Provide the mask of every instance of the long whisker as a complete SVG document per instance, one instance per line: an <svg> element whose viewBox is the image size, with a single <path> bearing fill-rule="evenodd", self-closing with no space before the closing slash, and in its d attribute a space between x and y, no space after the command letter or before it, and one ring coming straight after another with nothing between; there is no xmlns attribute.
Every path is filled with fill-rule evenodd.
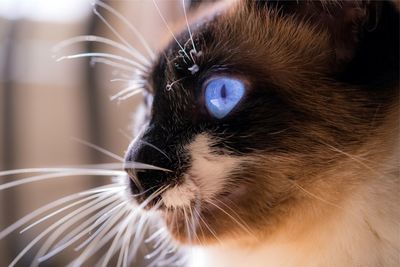
<svg viewBox="0 0 400 267"><path fill-rule="evenodd" d="M112 67L118 69L130 72L130 73L134 73L137 69L134 67L130 66L126 64L119 63L113 60L108 59L100 57L92 57L90 61L91 66L93 66L98 63L107 65Z"/></svg>
<svg viewBox="0 0 400 267"><path fill-rule="evenodd" d="M171 34L173 38L177 44L180 48L181 50L190 61L191 59L187 53L186 52L184 48L177 39L175 35L169 26L158 5L156 1L157 0L152 0L163 22L166 27Z"/></svg>
<svg viewBox="0 0 400 267"><path fill-rule="evenodd" d="M140 140L140 142L146 145L151 147L159 152L163 155L170 161L171 161L171 159L166 153L156 146L146 141L142 140Z"/></svg>
<svg viewBox="0 0 400 267"><path fill-rule="evenodd" d="M162 227L156 231L149 236L144 242L147 243L153 242L156 239L161 236L162 236L163 233L166 233L166 231L165 227Z"/></svg>
<svg viewBox="0 0 400 267"><path fill-rule="evenodd" d="M82 249L91 243L93 240L95 238L100 234L112 219L113 221L113 215L117 212L121 211L121 210L126 204L126 202L123 202L116 205L114 207L97 218L93 225L96 226L93 228L95 228L100 225L101 225L93 234L74 249L76 251L78 251Z"/></svg>
<svg viewBox="0 0 400 267"><path fill-rule="evenodd" d="M137 50L109 39L104 37L93 35L80 35L82 36L77 36L63 41L55 45L53 49L55 53L66 47L70 46L77 43L86 42L95 42L109 45L110 46L121 50L122 51L127 53L147 65L151 65L150 64L149 60L141 55Z"/></svg>
<svg viewBox="0 0 400 267"><path fill-rule="evenodd" d="M87 247L83 253L75 260L68 265L69 266L74 266L79 265L86 261L89 257L95 253L102 247L115 235L116 231L117 230L114 229L118 229L118 225L114 227L113 231L112 229L108 234L105 233L109 231L109 230L114 223L110 224L111 226L105 228L107 228L107 229L103 231L91 242L91 246ZM169 186L163 186L165 187L161 187L154 192L143 202L139 205L136 210L138 211L142 208L148 205L149 202L166 190ZM138 234L144 235L144 231L143 231ZM140 244L140 241L135 243ZM103 236L106 234L104 238ZM142 240L142 236L140 240ZM136 249L138 248L134 248L132 249Z"/></svg>
<svg viewBox="0 0 400 267"><path fill-rule="evenodd" d="M155 55L153 51L150 47L141 33L126 19L123 15L107 4L101 1L96 1L95 4L96 5L100 6L108 11L113 14L123 22L124 22L127 27L134 33L148 53L153 60L155 56Z"/></svg>
<svg viewBox="0 0 400 267"><path fill-rule="evenodd" d="M99 233L97 235L90 243L90 244L82 253L78 258L68 265L69 266L79 266L83 263L91 256L94 254L108 242L115 234L118 229L119 225L117 223L123 216L127 211L127 207L125 205L125 208L123 208L119 211L117 215L111 217L109 223L108 221L105 228Z"/></svg>
<svg viewBox="0 0 400 267"><path fill-rule="evenodd" d="M132 92L128 93L123 96L118 97L118 101L123 101L131 97L140 93L144 93L144 92L143 88L139 88L141 89L132 90Z"/></svg>
<svg viewBox="0 0 400 267"><path fill-rule="evenodd" d="M133 66L145 72L147 71L147 68L139 63L133 60L120 56L108 53L94 52L88 52L86 53L81 53L64 56L62 56L56 59L57 63L58 62L65 60L82 58L86 58L88 57L90 58L95 57L104 58L108 58L123 62Z"/></svg>
<svg viewBox="0 0 400 267"><path fill-rule="evenodd" d="M105 149L87 141L77 138L74 137L73 140L81 144L85 145L98 151L102 153L119 161L124 162L124 158L117 155L116 154L109 151Z"/></svg>
<svg viewBox="0 0 400 267"><path fill-rule="evenodd" d="M99 216L107 212L114 207L119 205L115 205L115 202L120 201L120 199L114 197L112 202L101 209L101 210L84 222L71 232L57 244L54 247L51 252L47 252L48 250L59 236L62 234L75 223L87 215L76 217L69 221L65 224L61 225L57 230L53 232L39 250L35 257L33 261L37 265L42 262L43 262L59 253L72 244L81 238L82 236L98 226L97 224L93 224L87 227L88 224L93 222ZM80 230L81 226L86 227L86 229L77 234L76 233L76 229ZM73 234L71 239L71 234Z"/></svg>
<svg viewBox="0 0 400 267"><path fill-rule="evenodd" d="M135 232L131 242L130 248L131 246L130 254L128 258L128 262L131 262L142 244L142 241L145 235L148 226L147 221L148 223L148 219L147 215L142 215L144 216L139 216L139 220L136 226Z"/></svg>
<svg viewBox="0 0 400 267"><path fill-rule="evenodd" d="M104 171L119 169L126 167L130 168L143 169L150 169L166 171L170 171L170 170L152 165L136 162L126 162L124 163L112 163L96 164L92 164L76 166L67 166L43 168L31 168L10 170L4 171L0 171L0 177L5 176L24 174L31 173L50 173L61 172L76 171L97 170L106 170ZM118 174L124 174L123 172ZM115 175L114 173L109 175Z"/></svg>
<svg viewBox="0 0 400 267"><path fill-rule="evenodd" d="M123 95L126 95L128 93L136 92L138 93L143 91L143 84L135 84L130 86L126 88L125 88L117 93L110 97L110 100L113 101L113 100L123 98Z"/></svg>
<svg viewBox="0 0 400 267"><path fill-rule="evenodd" d="M102 267L106 267L111 258L116 250L117 245L123 233L127 228L132 219L135 214L134 213L130 213L124 220L124 222L120 224L118 231L111 245L110 246L104 259L102 262Z"/></svg>
<svg viewBox="0 0 400 267"><path fill-rule="evenodd" d="M85 205L71 213L62 218L55 223L53 224L41 233L28 244L14 259L10 264L9 267L13 267L33 246L49 233L62 224L75 216L79 214L82 215L82 211L88 212L89 211L96 210L97 209L104 206L104 202L108 203L109 199L105 199L107 200L101 201L95 200L90 203Z"/></svg>
<svg viewBox="0 0 400 267"><path fill-rule="evenodd" d="M98 192L100 193L93 194L93 195L72 203L61 208L45 216L31 224L26 227L20 231L20 235L21 234L25 232L39 224L62 212L75 206L88 201L95 198L98 198L99 194L103 194L103 192ZM117 188L112 188L114 189L108 189L108 192L113 191Z"/></svg>
<svg viewBox="0 0 400 267"><path fill-rule="evenodd" d="M197 52L193 38L193 37L188 21L186 9L185 2L185 0L182 0L182 4L185 18L187 27L189 34L192 44L194 52L197 54Z"/></svg>
<svg viewBox="0 0 400 267"><path fill-rule="evenodd" d="M81 238L86 234L89 233L109 217L106 217L101 221L94 223L101 216L108 213L112 216L112 211L123 203L115 204L113 201L109 206L105 207L93 216L92 216L69 233L61 240L53 246L52 250L46 254L38 257L38 261L41 262L45 261L62 251L77 241ZM50 246L43 248L43 252L47 251ZM93 234L94 237L97 234ZM54 237L57 238L58 236Z"/></svg>
<svg viewBox="0 0 400 267"><path fill-rule="evenodd" d="M120 41L121 41L128 47L138 55L135 57L139 57L139 60L148 66L150 65L149 61L136 49L127 42L118 32L105 18L105 17L100 14L97 9L95 5L92 12L109 28Z"/></svg>
<svg viewBox="0 0 400 267"><path fill-rule="evenodd" d="M46 205L26 215L6 228L0 232L0 240L2 239L34 218L45 212L65 203L69 202L82 197L93 193L100 192L100 190L108 190L108 188L112 188L117 187L117 186L113 185L108 185L99 187L81 192L77 193L61 198Z"/></svg>
<svg viewBox="0 0 400 267"><path fill-rule="evenodd" d="M126 236L124 239L123 247L124 247L123 255L122 264L123 267L128 267L128 262L130 247L131 240L133 233L134 229L133 224L130 224L127 230Z"/></svg>
<svg viewBox="0 0 400 267"><path fill-rule="evenodd" d="M116 79L111 79L110 82L126 82L128 83L133 82L136 80L134 79L128 79L118 78L114 78Z"/></svg>
<svg viewBox="0 0 400 267"><path fill-rule="evenodd" d="M125 266L124 267L128 265L127 260L128 260L128 256L130 245L131 236L133 235L133 228L134 230L133 224L134 226L132 218L130 218L131 223L127 226L125 234L122 241L120 252L118 258L117 267L121 266Z"/></svg>
<svg viewBox="0 0 400 267"><path fill-rule="evenodd" d="M81 176L79 175L86 176L120 176L125 175L127 174L123 171L109 170L83 169L82 170L76 171L68 171L56 173L52 173L48 174L34 176L11 182L0 185L0 191L3 190L17 186L29 183L46 180L51 179L64 177L71 176Z"/></svg>

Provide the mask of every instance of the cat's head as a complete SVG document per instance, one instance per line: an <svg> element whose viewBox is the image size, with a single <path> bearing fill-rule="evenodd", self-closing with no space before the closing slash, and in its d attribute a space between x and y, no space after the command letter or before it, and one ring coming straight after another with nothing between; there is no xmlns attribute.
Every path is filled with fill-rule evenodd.
<svg viewBox="0 0 400 267"><path fill-rule="evenodd" d="M189 19L190 33L184 22L181 31L159 55L146 79L152 95L147 97L148 120L139 137L128 149L126 160L150 164L169 170L127 170L141 185L131 182L132 193L142 193L138 200L142 201L161 188L168 187L149 203L149 207L158 202L171 234L185 243L194 235L202 242L220 240L241 235L268 233L300 212L306 213L318 199L309 196L315 195L339 205L342 198L360 181L355 174L364 168L349 159L379 141L382 122L398 100L398 13L390 2L339 1L335 2L303 2L238 0L208 4L195 9ZM375 152L372 146L371 161Z"/></svg>

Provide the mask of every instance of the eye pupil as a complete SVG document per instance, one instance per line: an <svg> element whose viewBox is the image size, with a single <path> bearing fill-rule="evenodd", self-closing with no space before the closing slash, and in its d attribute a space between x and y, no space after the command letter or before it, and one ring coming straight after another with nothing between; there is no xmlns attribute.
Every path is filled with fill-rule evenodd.
<svg viewBox="0 0 400 267"><path fill-rule="evenodd" d="M227 92L225 84L223 84L221 90L221 97L225 99L227 96Z"/></svg>

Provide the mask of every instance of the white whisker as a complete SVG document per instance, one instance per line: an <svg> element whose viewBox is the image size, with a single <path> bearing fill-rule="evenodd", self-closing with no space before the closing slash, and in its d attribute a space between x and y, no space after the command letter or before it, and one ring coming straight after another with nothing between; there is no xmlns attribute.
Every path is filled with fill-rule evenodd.
<svg viewBox="0 0 400 267"><path fill-rule="evenodd" d="M95 42L109 45L110 46L119 49L124 52L125 52L147 65L151 65L150 64L149 60L141 55L137 50L127 46L119 43L110 39L104 37L92 35L80 35L82 36L77 36L63 41L54 46L53 50L56 53L60 50L64 48L72 45L77 43L86 42Z"/></svg>
<svg viewBox="0 0 400 267"><path fill-rule="evenodd" d="M137 92L139 92L138 93L143 91L143 84L135 84L133 85L128 87L121 90L117 93L110 97L111 102L112 101L116 99L118 99L124 95L128 93Z"/></svg>
<svg viewBox="0 0 400 267"><path fill-rule="evenodd" d="M49 233L64 223L78 215L81 216L86 216L90 212L95 210L104 206L105 202L106 202L110 200L109 199L103 200L105 201L100 203L96 200L83 206L80 208L62 218L47 228L32 240L14 259L10 264L9 267L13 267L30 249L44 237ZM86 211L83 213L81 212Z"/></svg>
<svg viewBox="0 0 400 267"><path fill-rule="evenodd" d="M112 227L123 215L114 217L112 221L108 223L108 226L103 229L103 231L97 235L95 239L90 242L91 245L86 248L79 257L67 266L74 266L79 265L86 261L87 259L95 253L109 241L117 233L119 225L116 225L113 229ZM142 208L146 206L156 197L166 190L170 186L165 186L158 189L154 192L143 202L137 207L135 211L139 211ZM143 238L141 235L141 239L137 243L139 247ZM146 218L144 214L139 219ZM144 230L138 234L144 235ZM135 240L139 236L135 235ZM127 211L128 210L132 207L128 207ZM145 226L147 225L142 225ZM135 251L137 250L132 250Z"/></svg>
<svg viewBox="0 0 400 267"><path fill-rule="evenodd" d="M89 232L98 225L92 224L91 226L87 227L89 221L89 223L96 219L96 216L103 214L105 210L109 210L112 205L117 201L121 199L113 197L110 203L101 208L101 210L84 222L77 227L79 229L82 225L87 228L79 233L67 239L64 238L55 245L54 245L52 250L48 252L49 249L60 235L62 235L69 228L75 223L90 214L79 215L71 220L69 220L66 224L62 225L49 236L36 255L33 261L36 267L39 263L43 262L59 253L72 244L78 240L85 234ZM76 230L76 228L72 231L66 237Z"/></svg>
<svg viewBox="0 0 400 267"><path fill-rule="evenodd" d="M94 7L93 12L112 32L116 35L118 39L124 43L132 52L133 50L135 54L138 54L134 57L139 57L139 61L140 61L147 66L149 66L150 65L149 60L144 57L141 53L127 42L110 23L106 20L104 16L101 15L98 11L96 7Z"/></svg>
<svg viewBox="0 0 400 267"><path fill-rule="evenodd" d="M133 60L120 56L108 53L94 52L88 52L86 53L81 53L64 56L62 56L56 59L57 63L58 62L65 60L83 58L90 58L94 57L101 58L108 58L123 62L128 64L141 70L146 72L147 68L139 63Z"/></svg>
<svg viewBox="0 0 400 267"><path fill-rule="evenodd" d="M60 213L75 206L88 201L92 199L100 197L99 196L99 194L104 194L104 192L98 192L100 193L95 193L94 195L87 197L78 201L76 201L57 210L45 216L31 224L26 227L20 231L20 235L21 234L27 231L37 225L43 222ZM108 192L112 191L110 192L118 191L121 189L117 187L117 188L108 189L107 193Z"/></svg>
<svg viewBox="0 0 400 267"><path fill-rule="evenodd" d="M69 202L82 197L86 195L91 194L94 192L98 192L100 188L104 189L111 188L115 187L115 185L106 185L89 190L77 193L61 198L46 205L26 215L6 228L0 232L0 240L2 239L34 218L45 212L65 203Z"/></svg>
<svg viewBox="0 0 400 267"><path fill-rule="evenodd" d="M153 60L155 57L155 55L153 51L148 44L143 36L127 19L121 14L113 8L107 4L103 2L98 0L93 4L100 6L108 11L113 14L123 22L124 22L126 26L130 29L139 40L150 56Z"/></svg>
<svg viewBox="0 0 400 267"><path fill-rule="evenodd" d="M0 177L5 176L24 174L31 173L49 173L62 172L77 171L96 170L100 171L104 168L107 173L106 175L115 175L115 173L111 174L106 171L111 170L125 168L123 167L142 169L150 169L166 171L171 171L166 169L147 164L135 162L126 162L124 163L112 163L96 164L92 164L76 166L69 166L41 168L32 168L9 170L0 172ZM119 175L124 175L127 173L120 171Z"/></svg>
<svg viewBox="0 0 400 267"><path fill-rule="evenodd" d="M114 203L120 199L117 199L106 207L104 208L84 222L70 232L62 239L56 244L52 246L52 249L46 254L42 256L38 257L39 262L43 262L50 258L59 253L76 242L85 235L89 233L97 227L102 222L94 223L99 217L113 209L121 203L116 204ZM46 252L50 246L43 249L43 252ZM104 218L104 222L107 218Z"/></svg>
<svg viewBox="0 0 400 267"><path fill-rule="evenodd" d="M166 231L165 227L163 227L161 228L149 236L144 242L147 243L153 242L154 240L163 235Z"/></svg>
<svg viewBox="0 0 400 267"><path fill-rule="evenodd" d="M156 266L177 266L185 266L185 264L187 261L187 259L186 258L181 256L179 253L175 253L175 254L170 257L170 258L162 260L158 260L154 261L157 262Z"/></svg>
<svg viewBox="0 0 400 267"><path fill-rule="evenodd" d="M122 206L126 205L126 203L125 201L120 203L99 217L97 219L94 223L95 226L99 225L103 222L107 220L112 218L111 214L112 215L116 212L121 210ZM95 233L85 241L75 248L75 251L79 251L80 250L89 244L94 237L96 237L99 232L101 232L101 229L99 229L103 227L98 228ZM102 225L104 226L107 224L105 223Z"/></svg>
<svg viewBox="0 0 400 267"><path fill-rule="evenodd" d="M133 238L132 238L130 254L133 258L137 253L138 250L142 244L148 225L147 226L148 218L146 214L143 214L143 216L140 216L134 234ZM129 262L133 259L129 258L128 262Z"/></svg>
<svg viewBox="0 0 400 267"><path fill-rule="evenodd" d="M106 225L95 237L85 249L78 258L71 262L68 266L78 266L85 262L88 258L94 254L108 242L117 232L120 225L117 223L129 209L125 206L123 206L117 215L113 216L110 221L108 221Z"/></svg>
<svg viewBox="0 0 400 267"><path fill-rule="evenodd" d="M151 147L159 152L163 155L170 161L171 161L171 158L162 150L156 146L151 143L148 142L143 140L140 140L140 142Z"/></svg>
<svg viewBox="0 0 400 267"><path fill-rule="evenodd" d="M163 239L159 246L150 253L145 256L145 259L151 259L160 254L161 253L166 251L166 249L170 243L170 242L169 238L164 238L166 239ZM152 265L148 266L150 267ZM153 262L155 262L154 260Z"/></svg>
<svg viewBox="0 0 400 267"><path fill-rule="evenodd" d="M104 58L98 57L93 57L90 59L90 63L92 67L98 63L110 66L114 68L130 72L132 73L136 71L136 68L134 67L129 66L125 64L122 64L115 61Z"/></svg>
<svg viewBox="0 0 400 267"><path fill-rule="evenodd" d="M158 5L156 1L157 0L153 0L153 2L164 24L168 30L171 34L173 38L177 44L180 48L180 49L189 60L191 59L187 53L186 52L184 48L177 39L173 32L169 26Z"/></svg>
<svg viewBox="0 0 400 267"><path fill-rule="evenodd" d="M11 182L0 185L0 191L10 188L34 182L52 179L71 176L120 176L125 175L127 174L123 171L107 170L85 169L81 169L83 170L75 171L68 171L56 173L52 173L48 174L34 176Z"/></svg>
<svg viewBox="0 0 400 267"><path fill-rule="evenodd" d="M75 141L81 144L85 145L98 151L110 157L119 161L124 162L124 158L103 148L96 145L87 141L77 138L71 138Z"/></svg>
<svg viewBox="0 0 400 267"><path fill-rule="evenodd" d="M123 101L131 97L140 93L141 93L145 92L141 89L136 89L138 90L134 90L130 93L126 94L123 96L118 97L118 101Z"/></svg>
<svg viewBox="0 0 400 267"><path fill-rule="evenodd" d="M126 266L127 267L128 263L127 263L131 237L133 234L134 225L132 219L130 219L131 221L126 230L126 232L122 241L120 253L118 257L117 267L121 266L125 267Z"/></svg>
<svg viewBox="0 0 400 267"><path fill-rule="evenodd" d="M182 0L182 4L185 18L187 27L192 45L194 51L197 55L197 52L193 38L193 37L188 21L186 9L185 2L185 0Z"/></svg>
<svg viewBox="0 0 400 267"><path fill-rule="evenodd" d="M135 81L135 79L128 79L118 78L114 78L116 79L111 79L110 82L125 82L130 83Z"/></svg>
<svg viewBox="0 0 400 267"><path fill-rule="evenodd" d="M136 214L133 213L131 213L124 219L123 223L119 224L119 228L117 233L105 256L104 261L103 259L101 267L106 267L111 258L117 250L116 250L118 243L119 239L120 240L123 233L127 228L129 223L131 223L132 220L134 215Z"/></svg>

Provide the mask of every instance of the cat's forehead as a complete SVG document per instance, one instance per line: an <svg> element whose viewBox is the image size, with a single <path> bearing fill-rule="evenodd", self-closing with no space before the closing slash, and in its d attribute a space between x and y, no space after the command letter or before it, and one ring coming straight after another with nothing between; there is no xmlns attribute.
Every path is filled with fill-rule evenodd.
<svg viewBox="0 0 400 267"><path fill-rule="evenodd" d="M233 72L241 73L258 78L268 77L279 77L284 74L286 79L274 79L278 81L290 80L301 74L298 70L306 72L311 68L315 69L317 65L323 65L324 60L329 56L326 45L326 36L324 32L305 25L299 25L299 22L289 18L278 18L277 13L272 10L267 12L251 9L241 6L231 5L225 9L189 22L188 28L184 23L180 32L174 33L168 46L162 50L153 67L150 78L154 81L155 90L164 90L179 79L189 80L194 79L199 80L217 71L226 70ZM305 43L301 36L306 36L309 42ZM163 83L163 88L159 88L160 83ZM293 69L294 75L289 75ZM299 37L294 39L293 35Z"/></svg>

